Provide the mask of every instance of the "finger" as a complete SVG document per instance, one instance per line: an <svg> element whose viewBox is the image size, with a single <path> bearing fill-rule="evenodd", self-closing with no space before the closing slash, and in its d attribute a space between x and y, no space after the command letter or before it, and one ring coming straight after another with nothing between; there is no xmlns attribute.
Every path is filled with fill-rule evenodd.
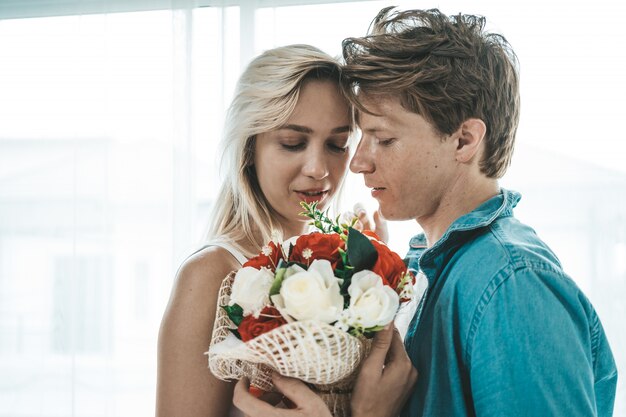
<svg viewBox="0 0 626 417"><path fill-rule="evenodd" d="M371 230L372 225L370 220L367 215L367 211L362 203L358 202L353 206L353 211L356 216L358 220L357 225L362 228L359 230Z"/></svg>
<svg viewBox="0 0 626 417"><path fill-rule="evenodd" d="M249 383L248 379L244 377L236 383L233 395L233 404L247 416L281 417L280 410L275 409L274 407L250 394L249 389Z"/></svg>
<svg viewBox="0 0 626 417"><path fill-rule="evenodd" d="M358 202L354 204L353 208L353 212L357 215L361 212L366 212L365 206L360 202Z"/></svg>
<svg viewBox="0 0 626 417"><path fill-rule="evenodd" d="M361 211L360 213L357 213L358 223L360 224L361 230L372 230L373 227L371 222L365 211Z"/></svg>
<svg viewBox="0 0 626 417"><path fill-rule="evenodd" d="M375 370L381 372L389 350L393 336L393 324L388 324L385 328L377 333L374 338L372 344L369 356L365 360L363 366L364 369Z"/></svg>
<svg viewBox="0 0 626 417"><path fill-rule="evenodd" d="M404 344L401 336L397 328L393 325L393 332L390 347L387 356L387 360L386 365L399 361L408 360L408 355L404 347Z"/></svg>
<svg viewBox="0 0 626 417"><path fill-rule="evenodd" d="M283 376L275 372L272 375L272 380L274 384L279 390L281 392L293 402L299 406L313 400L318 400L319 398L303 381L293 378Z"/></svg>
<svg viewBox="0 0 626 417"><path fill-rule="evenodd" d="M388 229L387 222L380 212L380 208L379 210L374 211L373 216L375 227L375 233L380 237L382 241L387 242L389 235Z"/></svg>
<svg viewBox="0 0 626 417"><path fill-rule="evenodd" d="M270 404L271 405L275 406L281 402L284 396L280 393L274 392L267 392L265 393L264 393L260 396L258 398L265 402Z"/></svg>

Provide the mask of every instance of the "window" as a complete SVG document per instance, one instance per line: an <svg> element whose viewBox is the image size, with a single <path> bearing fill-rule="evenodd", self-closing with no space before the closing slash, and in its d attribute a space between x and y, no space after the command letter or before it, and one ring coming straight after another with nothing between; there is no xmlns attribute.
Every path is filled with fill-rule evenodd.
<svg viewBox="0 0 626 417"><path fill-rule="evenodd" d="M239 74L251 57L266 49L283 44L310 43L338 56L342 38L364 35L373 16L389 1L321 2L317 0L260 0L255 2L215 0L63 1L26 0L0 3L0 265L0 416L154 416L156 345L158 327L178 264L194 249L203 235L220 179L216 151L225 112ZM626 10L626 4L603 0L590 5L556 1L519 3L485 1L472 4L448 0L438 3L445 13L469 12L487 15L491 29L505 33L520 58L522 81L522 116L513 165L501 184L524 193L516 213L521 220L531 224L560 257L565 268L593 302L606 328L621 374L626 363L626 341L621 322L626 285L626 200L625 142L620 136L621 98L625 95L626 29L620 19ZM346 209L359 200L371 211L376 207L359 176L349 174L344 200ZM391 224L392 248L402 253L417 228L414 222ZM626 417L626 392L620 378L614 415ZM398 1L400 8L420 7L413 2Z"/></svg>

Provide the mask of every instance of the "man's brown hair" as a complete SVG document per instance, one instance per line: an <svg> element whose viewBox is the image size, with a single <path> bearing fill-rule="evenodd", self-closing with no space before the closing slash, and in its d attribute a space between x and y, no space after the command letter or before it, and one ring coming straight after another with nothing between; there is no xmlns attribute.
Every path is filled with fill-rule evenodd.
<svg viewBox="0 0 626 417"><path fill-rule="evenodd" d="M483 120L487 127L484 152L480 167L485 175L492 178L501 178L510 164L519 117L519 86L516 54L503 36L485 32L485 18L480 16L462 15L446 16L436 9L422 10L394 11L392 6L381 10L372 23L368 36L360 38L349 38L343 41L343 54L346 64L344 71L344 87L347 97L362 111L369 112L359 101L358 91L371 95L397 96L404 108L422 116L442 134L449 135L456 131L466 119L475 118Z"/></svg>

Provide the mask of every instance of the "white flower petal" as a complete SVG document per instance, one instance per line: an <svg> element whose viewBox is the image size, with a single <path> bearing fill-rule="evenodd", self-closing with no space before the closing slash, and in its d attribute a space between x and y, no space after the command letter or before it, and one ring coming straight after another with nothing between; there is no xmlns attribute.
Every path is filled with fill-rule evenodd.
<svg viewBox="0 0 626 417"><path fill-rule="evenodd" d="M299 267L301 271L291 274L284 279L280 291L284 305L284 312L298 320L317 320L327 323L335 323L343 309L343 298L340 293L339 284L328 261L316 259L306 271Z"/></svg>
<svg viewBox="0 0 626 417"><path fill-rule="evenodd" d="M399 307L399 298L397 294L391 287L384 285L381 277L371 271L365 270L354 274L348 292L350 296L350 305L348 309L350 320L350 325L354 327L360 327L364 329L385 325L392 321Z"/></svg>
<svg viewBox="0 0 626 417"><path fill-rule="evenodd" d="M236 275L232 287L229 305L237 304L243 308L244 315L254 314L257 315L263 307L269 304L269 291L274 280L274 276L272 272L265 268L258 269L251 267L244 267L239 270Z"/></svg>

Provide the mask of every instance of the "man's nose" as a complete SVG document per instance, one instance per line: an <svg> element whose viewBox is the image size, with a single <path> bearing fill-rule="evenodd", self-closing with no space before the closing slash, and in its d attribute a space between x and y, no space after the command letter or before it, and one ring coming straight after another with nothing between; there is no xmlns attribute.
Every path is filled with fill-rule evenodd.
<svg viewBox="0 0 626 417"><path fill-rule="evenodd" d="M371 173L375 171L375 167L371 153L371 148L367 142L367 141L362 138L359 143L356 150L354 155L350 163L350 170L354 173L358 174L362 174Z"/></svg>

